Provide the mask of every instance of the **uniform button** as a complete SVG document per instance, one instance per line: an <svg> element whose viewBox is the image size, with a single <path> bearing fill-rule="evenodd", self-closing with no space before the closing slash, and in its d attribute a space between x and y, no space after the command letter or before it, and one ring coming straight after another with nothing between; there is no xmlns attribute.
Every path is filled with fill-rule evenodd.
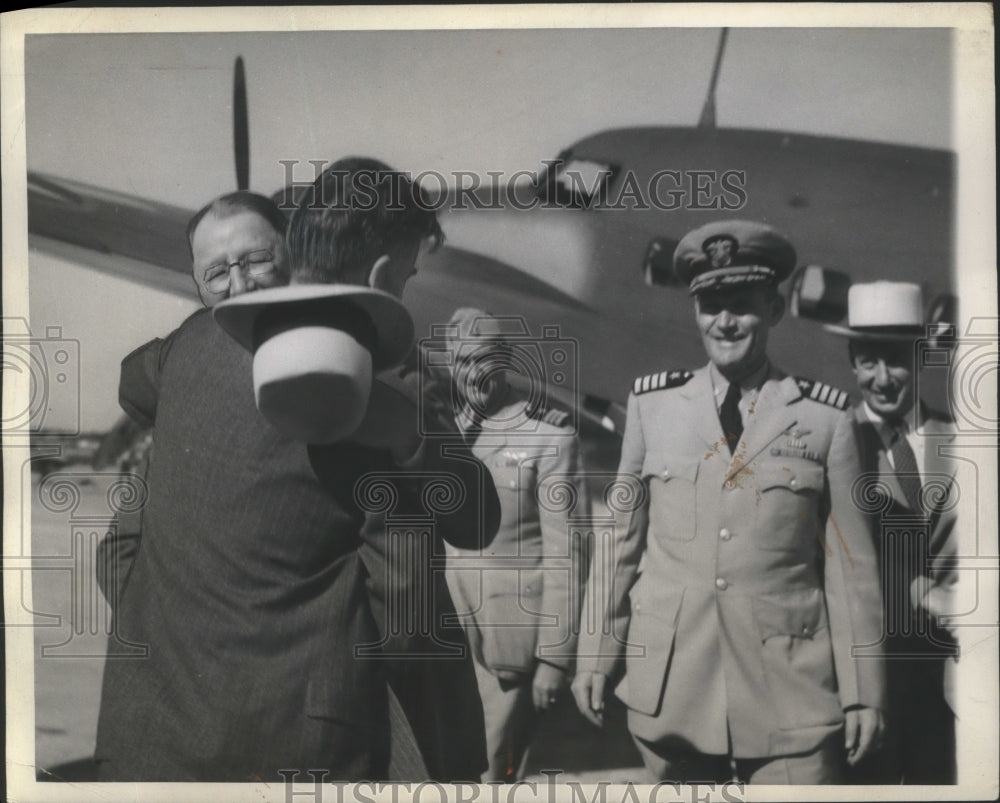
<svg viewBox="0 0 1000 803"><path fill-rule="evenodd" d="M790 481L789 483L790 487L794 488L797 487L797 480L793 477Z"/></svg>
<svg viewBox="0 0 1000 803"><path fill-rule="evenodd" d="M715 582L716 588L720 590L725 590L728 586L727 581L723 578L717 578Z"/></svg>
<svg viewBox="0 0 1000 803"><path fill-rule="evenodd" d="M637 611L641 610L640 609L640 605L639 603L635 603L634 609Z"/></svg>
<svg viewBox="0 0 1000 803"><path fill-rule="evenodd" d="M662 473L662 478L663 480L667 480L669 478L670 474L669 470L664 470Z"/></svg>
<svg viewBox="0 0 1000 803"><path fill-rule="evenodd" d="M728 541L731 537L731 532L726 528L722 528L719 533L721 540Z"/></svg>
<svg viewBox="0 0 1000 803"><path fill-rule="evenodd" d="M512 488L516 488L516 482L515 480L511 480L508 485Z"/></svg>

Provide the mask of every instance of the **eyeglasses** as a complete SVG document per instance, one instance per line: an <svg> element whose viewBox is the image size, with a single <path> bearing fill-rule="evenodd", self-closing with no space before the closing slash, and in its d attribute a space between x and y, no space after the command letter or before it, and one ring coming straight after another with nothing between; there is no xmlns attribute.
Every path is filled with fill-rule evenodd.
<svg viewBox="0 0 1000 803"><path fill-rule="evenodd" d="M237 259L230 262L221 262L215 263L203 269L202 274L205 285L211 292L221 292L227 289L230 283L230 272L233 266L237 266L251 277L262 277L271 273L275 269L274 256L270 250L256 250L243 255Z"/></svg>

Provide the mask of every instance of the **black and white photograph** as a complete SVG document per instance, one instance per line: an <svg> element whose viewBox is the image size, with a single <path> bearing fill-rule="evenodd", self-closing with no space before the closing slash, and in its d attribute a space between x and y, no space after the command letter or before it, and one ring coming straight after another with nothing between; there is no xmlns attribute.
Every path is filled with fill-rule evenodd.
<svg viewBox="0 0 1000 803"><path fill-rule="evenodd" d="M9 800L459 800L470 803L856 799L994 799L1000 792L997 485L998 377L993 20L988 4L832 4L50 9L2 13L3 577L6 781Z"/></svg>

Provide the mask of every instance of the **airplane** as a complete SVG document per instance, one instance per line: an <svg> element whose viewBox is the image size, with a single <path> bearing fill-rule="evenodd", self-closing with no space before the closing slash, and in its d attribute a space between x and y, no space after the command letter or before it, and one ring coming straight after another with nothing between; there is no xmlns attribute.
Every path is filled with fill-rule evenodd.
<svg viewBox="0 0 1000 803"><path fill-rule="evenodd" d="M589 134L558 154L537 177L515 186L451 187L440 208L446 243L423 261L404 298L414 317L419 338L449 318L455 307L475 305L498 315L523 316L531 335L547 348L549 338L568 344L575 370L557 373L540 366L549 400L579 412L581 425L621 435L628 392L636 376L668 369L693 368L705 362L687 291L674 277L671 264L674 247L685 232L713 220L737 217L764 221L787 233L797 248L800 267L788 283L791 313L772 335L772 357L787 371L849 389L854 385L843 342L820 334L816 322L837 322L846 310L846 291L851 281L878 278L917 281L929 299L928 320L946 327L958 313L951 287L954 220L955 157L951 151L795 133L716 127L714 95L727 37L723 28L701 120L695 127L626 127ZM29 170L29 247L154 287L195 298L185 227L193 211ZM234 70L233 100L237 187L249 187L249 141L245 70L239 57ZM936 406L946 406L947 387L943 382L925 389ZM493 203L501 190L531 209Z"/></svg>
<svg viewBox="0 0 1000 803"><path fill-rule="evenodd" d="M801 267L787 284L791 313L772 335L772 357L789 373L821 379L847 390L854 387L844 343L822 333L818 324L842 318L848 283L881 278L918 281L929 299L928 322L954 322L953 269L955 156L949 151L783 132L717 127L712 100L726 41L722 33L702 120L689 127L624 127L587 134L559 153L542 174L512 190L521 200L538 199L533 209L490 208L495 187L449 188L440 216L447 242L423 261L404 294L420 336L427 336L459 306L479 306L496 314L523 316L535 337L544 339L543 326L557 326L553 341L573 343L578 364L566 383L548 382L545 389L559 406L578 407L584 440L597 464L614 470L624 419L624 406L634 378L654 371L701 366L706 360L694 326L690 296L673 274L671 263L675 243L689 230L712 220L734 217L764 220L787 233L797 248ZM44 173L28 171L28 225L30 249L195 300L186 232L191 210ZM234 79L234 131L237 187L250 187L246 81L241 60ZM631 181L643 190L664 170L680 172L678 181L667 175L660 185L665 202L643 210L618 205ZM108 442L127 448L129 423L121 423L108 434ZM928 401L943 408L947 390L942 382ZM65 767L55 774L71 779ZM713 172L720 178L698 178Z"/></svg>

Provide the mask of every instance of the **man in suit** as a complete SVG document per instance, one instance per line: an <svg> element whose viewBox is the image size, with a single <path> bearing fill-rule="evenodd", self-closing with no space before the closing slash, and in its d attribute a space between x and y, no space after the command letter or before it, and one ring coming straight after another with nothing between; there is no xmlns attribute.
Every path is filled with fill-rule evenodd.
<svg viewBox="0 0 1000 803"><path fill-rule="evenodd" d="M210 308L223 299L260 289L288 284L288 272L284 236L286 220L281 210L268 198L248 191L239 191L218 196L196 213L189 222L187 230L189 248L193 258L192 277L203 305ZM122 515L115 532L109 534L99 545L96 564L98 583L113 610L141 542L140 514L130 512ZM135 462L135 473L145 479L152 442L150 428L153 422L141 409L155 405L155 398L138 399L138 409L127 394L119 399L129 417L147 433L138 449L140 456Z"/></svg>
<svg viewBox="0 0 1000 803"><path fill-rule="evenodd" d="M437 514L437 532L470 547L495 530L499 510L474 460L450 459L420 440L416 421L392 443L345 442L317 448L293 441L274 430L255 408L250 355L216 325L209 310L201 310L164 339L151 342L124 359L120 392L124 408L154 424L155 446L148 469L149 498L143 512L142 541L115 612L120 640L149 648L145 658L109 657L105 672L96 752L101 780L214 781L284 780L284 773L324 772L328 779L381 779L388 775L390 699L383 662L358 658L357 649L381 641L376 585L385 577L408 583L406 572L385 572L385 535L360 506L354 487L372 470L391 476L400 509L422 512L426 478L446 470L463 485L465 504ZM347 180L347 192L361 188L352 181L362 170L376 175L377 205L342 203L330 210L315 210L322 220L299 219L303 238L314 246L351 238L342 279L400 294L424 240L441 237L435 216L412 195L402 210L387 201L406 179L373 159L336 162L330 172ZM225 207L211 209L191 224L195 276L217 264L248 271L255 258L226 233L244 212Z"/></svg>
<svg viewBox="0 0 1000 803"><path fill-rule="evenodd" d="M554 704L571 668L576 645L585 569L585 546L570 517L584 521L590 509L579 466L575 434L566 412L538 407L507 383L507 371L513 364L501 320L474 308L459 308L451 318L447 344L457 400L458 422L476 456L492 474L501 503L501 525L488 553L448 546L447 580L460 619L470 640L484 713L489 767L482 777L482 782L514 782L522 777L539 714Z"/></svg>
<svg viewBox="0 0 1000 803"><path fill-rule="evenodd" d="M628 707L628 727L652 776L664 780L810 784L840 782L844 763L860 761L879 740L884 690L881 662L854 660L851 647L878 639L881 609L876 561L866 521L851 502L851 487L860 470L846 394L814 380L789 377L767 359L768 334L784 314L784 301L776 286L795 268L795 252L786 239L766 225L745 221L725 221L706 225L686 235L675 251L674 266L694 297L695 317L710 364L695 371L666 371L637 379L629 399L618 481L635 499L616 516L615 544L597 546L589 589L605 619L602 630L582 633L574 693L582 714L599 725L605 690L625 672L617 691Z"/></svg>
<svg viewBox="0 0 1000 803"><path fill-rule="evenodd" d="M861 447L865 489L861 495L869 502L881 568L886 632L878 647L886 655L888 696L886 748L856 770L857 782L925 784L956 783L955 718L946 698L945 679L958 653L954 636L938 625L936 618L951 611L957 577L947 560L955 555L955 464L941 453L954 437L953 422L914 397L916 341L925 334L921 289L917 284L881 281L851 286L848 298L848 326L827 326L834 333L848 337L849 356L862 398L853 410Z"/></svg>

